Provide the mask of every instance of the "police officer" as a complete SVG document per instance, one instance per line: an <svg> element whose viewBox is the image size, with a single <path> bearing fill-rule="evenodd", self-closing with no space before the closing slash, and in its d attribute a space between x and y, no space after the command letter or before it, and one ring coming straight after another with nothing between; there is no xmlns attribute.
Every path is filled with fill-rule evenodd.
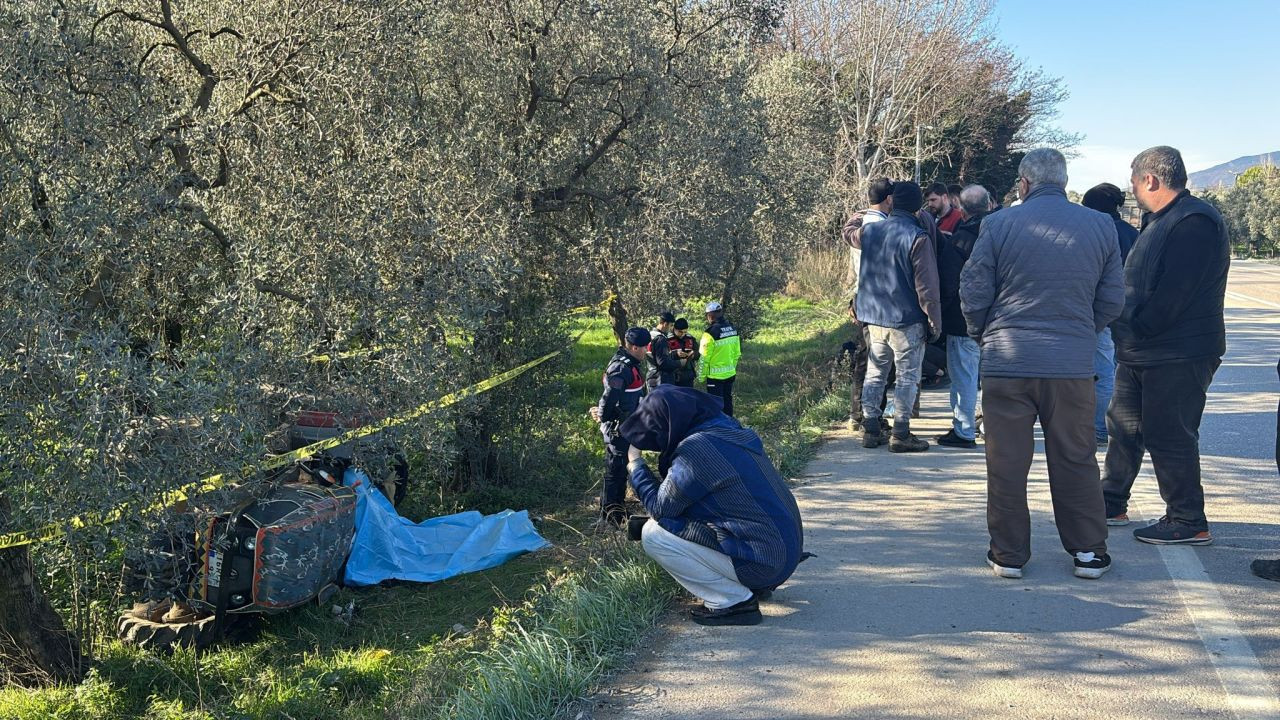
<svg viewBox="0 0 1280 720"><path fill-rule="evenodd" d="M732 396L733 384L736 377L736 366L741 354L740 338L736 329L724 319L722 304L713 300L706 307L706 319L708 326L700 340L699 353L702 359L699 368L699 380L706 382L706 392L721 397L724 406L723 411L728 415L733 416L733 401Z"/></svg>
<svg viewBox="0 0 1280 720"><path fill-rule="evenodd" d="M629 445L618 433L618 428L637 408L645 390L645 383L640 367L651 339L649 331L640 327L633 327L626 332L623 342L611 359L603 376L604 389L598 404L589 409L590 416L599 423L605 444L605 472L600 500L601 520L617 527L623 526L628 521L624 503L627 484L626 468Z"/></svg>
<svg viewBox="0 0 1280 720"><path fill-rule="evenodd" d="M660 316L657 326L650 334L651 338L646 356L649 368L646 377L646 383L650 391L660 384L669 384L675 382L675 375L679 365L678 358L670 352L669 339L672 335L676 318L672 312L666 310Z"/></svg>
<svg viewBox="0 0 1280 720"><path fill-rule="evenodd" d="M693 387L697 374L698 346L692 335L688 331L688 320L682 317L675 320L673 333L668 340L668 346L671 354L675 356L678 362L678 366L675 373L675 384L684 387Z"/></svg>

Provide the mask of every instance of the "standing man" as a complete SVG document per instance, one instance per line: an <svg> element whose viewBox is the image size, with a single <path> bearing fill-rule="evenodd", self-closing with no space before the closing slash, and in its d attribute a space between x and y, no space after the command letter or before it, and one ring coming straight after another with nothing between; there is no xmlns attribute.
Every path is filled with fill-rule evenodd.
<svg viewBox="0 0 1280 720"><path fill-rule="evenodd" d="M1166 510L1159 522L1134 531L1135 539L1152 544L1208 544L1212 541L1205 513L1198 444L1199 428L1209 386L1225 352L1224 298L1230 260L1227 228L1218 211L1186 190L1187 175L1180 153L1172 147L1158 146L1141 152L1131 164L1133 193L1145 213L1141 233L1131 249L1124 271L1125 307L1113 327L1118 364L1114 394L1106 422L1111 439L1106 457L1104 482L1108 525L1128 524L1127 503L1145 451L1149 452Z"/></svg>
<svg viewBox="0 0 1280 720"><path fill-rule="evenodd" d="M688 332L688 322L686 318L676 318L674 325L674 334L669 338L668 343L671 352L677 359L678 364L675 374L675 384L684 387L693 387L697 372L698 349L697 344Z"/></svg>
<svg viewBox="0 0 1280 720"><path fill-rule="evenodd" d="M928 210L937 220L938 230L944 233L952 233L962 219L962 214L959 208L953 206L948 193L947 185L940 182L933 182L925 192L925 203Z"/></svg>
<svg viewBox="0 0 1280 720"><path fill-rule="evenodd" d="M868 366L865 324L857 318L856 307L861 251L859 238L863 227L885 220L892 210L892 198L893 184L887 177L872 182L868 192L870 207L854 215L842 229L842 237L851 248L853 263L851 272L852 278L853 296L848 305L848 312L854 328L854 349L851 355L851 407L849 423L850 431L861 425L863 418L861 398Z"/></svg>
<svg viewBox="0 0 1280 720"><path fill-rule="evenodd" d="M951 378L950 400L953 416L952 429L936 438L937 444L950 447L976 448L976 408L979 380L980 349L978 343L968 335L960 299L960 279L963 268L971 255L978 238L982 221L989 213L992 198L984 187L974 184L962 189L959 194L964 219L952 234L941 239L938 262L942 312L942 328L946 339L947 371Z"/></svg>
<svg viewBox="0 0 1280 720"><path fill-rule="evenodd" d="M1055 522L1064 548L1074 559L1076 577L1098 578L1111 567L1106 545L1107 533L1092 424L1094 412L1093 359L1097 333L1121 312L1124 301L1119 250L1113 223L1106 217L1068 201L1065 190L1067 177L1065 157L1055 149L1039 148L1026 153L1018 168L1020 204L987 217L981 224L979 239L961 274L960 297L969 335L980 343L988 491L987 514L990 538L987 561L998 577L1019 578L1031 554L1031 532L1027 498L1027 480L1035 449L1035 423L1038 418L1043 430Z"/></svg>
<svg viewBox="0 0 1280 720"><path fill-rule="evenodd" d="M964 210L962 201L960 195L964 187L955 183L947 185L948 197L950 203L953 208L960 209L963 215Z"/></svg>
<svg viewBox="0 0 1280 720"><path fill-rule="evenodd" d="M650 333L651 340L646 355L648 363L648 371L646 377L646 384L650 391L660 384L671 383L675 382L675 375L679 365L678 358L671 354L667 338L671 335L675 319L674 314L668 310L660 314L658 325Z"/></svg>
<svg viewBox="0 0 1280 720"><path fill-rule="evenodd" d="M615 527L623 527L627 521L625 498L627 483L626 465L629 446L617 429L637 408L644 394L645 382L639 368L651 339L649 331L640 327L633 327L625 333L624 341L612 357L602 378L604 388L597 405L589 409L590 416L599 423L605 446L605 471L600 499L600 523L607 523Z"/></svg>
<svg viewBox="0 0 1280 720"><path fill-rule="evenodd" d="M723 318L723 307L720 302L712 301L705 308L708 326L700 340L699 354L701 358L699 366L699 380L705 383L707 393L720 397L723 402L723 412L731 417L734 415L732 394L737 364L741 355L741 345L737 330Z"/></svg>
<svg viewBox="0 0 1280 720"><path fill-rule="evenodd" d="M857 317L865 324L868 347L868 368L862 396L864 447L875 448L884 442L880 420L882 399L890 366L896 366L894 401L895 416L888 448L894 452L917 452L927 450L929 444L910 433L910 420L917 395L925 342L938 338L941 328L937 267L934 242L915 215L922 205L921 189L914 182L902 181L893 185L893 209L888 219L863 228L859 242L861 246L860 283L856 303Z"/></svg>
<svg viewBox="0 0 1280 720"><path fill-rule="evenodd" d="M1106 415L1113 392L1116 368L1115 351L1111 327L1103 329L1098 335L1098 343L1095 355L1095 393L1097 406L1095 413L1095 429L1097 445L1104 447L1107 443ZM1111 183L1102 183L1088 190L1082 198L1081 204L1088 208L1107 214L1116 226L1122 264L1126 261L1129 252L1139 232L1119 216L1119 209L1125 201L1125 192Z"/></svg>

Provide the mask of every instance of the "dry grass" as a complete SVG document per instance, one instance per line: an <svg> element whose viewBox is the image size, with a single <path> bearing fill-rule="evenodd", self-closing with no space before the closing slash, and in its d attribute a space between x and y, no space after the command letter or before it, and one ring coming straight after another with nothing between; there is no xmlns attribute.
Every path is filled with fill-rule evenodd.
<svg viewBox="0 0 1280 720"><path fill-rule="evenodd" d="M804 249L798 255L788 277L785 294L817 303L829 303L835 301L845 300L849 290L846 284L849 262L849 251L843 245L833 245Z"/></svg>

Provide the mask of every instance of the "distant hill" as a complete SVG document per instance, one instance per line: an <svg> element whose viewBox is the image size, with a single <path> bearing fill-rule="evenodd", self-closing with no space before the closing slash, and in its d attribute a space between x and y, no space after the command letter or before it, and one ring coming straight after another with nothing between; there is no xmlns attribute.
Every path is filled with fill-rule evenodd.
<svg viewBox="0 0 1280 720"><path fill-rule="evenodd" d="M1203 170L1188 174L1188 185L1193 188L1200 189L1234 185L1237 175L1252 167L1265 164L1280 164L1280 150L1269 153L1243 157Z"/></svg>

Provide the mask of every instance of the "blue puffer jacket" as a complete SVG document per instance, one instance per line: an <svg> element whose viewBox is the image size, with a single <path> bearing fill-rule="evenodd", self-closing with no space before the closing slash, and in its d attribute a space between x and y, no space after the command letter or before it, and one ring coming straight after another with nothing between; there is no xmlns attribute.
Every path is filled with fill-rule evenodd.
<svg viewBox="0 0 1280 720"><path fill-rule="evenodd" d="M679 445L663 482L644 464L634 464L631 479L632 487L650 515L666 530L685 539L721 552L731 557L740 582L753 590L776 587L790 577L799 563L802 550L802 525L796 500L766 455L758 435L724 414L700 424Z"/></svg>
<svg viewBox="0 0 1280 720"><path fill-rule="evenodd" d="M979 238L960 276L960 298L968 333L982 345L981 373L984 377L1087 378L1094 376L1093 361L1098 333L1119 315L1124 305L1122 266L1115 225L1108 215L1069 202L1063 189L1042 184L1032 190L1022 204L991 214L982 221Z"/></svg>

